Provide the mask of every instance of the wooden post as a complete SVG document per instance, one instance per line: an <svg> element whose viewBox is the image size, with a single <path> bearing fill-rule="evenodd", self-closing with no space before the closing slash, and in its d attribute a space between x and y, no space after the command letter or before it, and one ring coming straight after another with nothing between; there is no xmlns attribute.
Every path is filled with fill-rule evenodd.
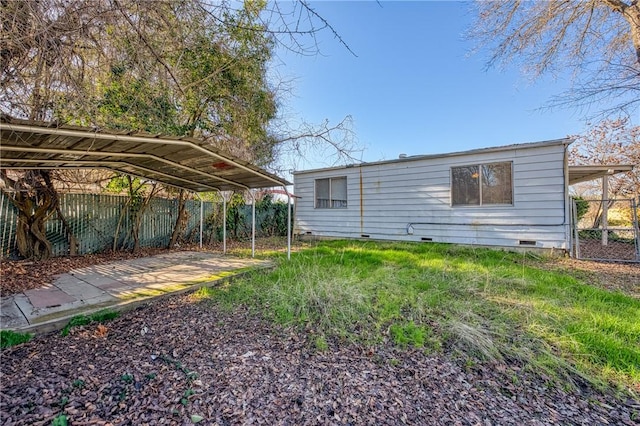
<svg viewBox="0 0 640 426"><path fill-rule="evenodd" d="M601 220L602 234L602 245L607 247L608 243L608 196L608 174L603 175L602 190L602 216Z"/></svg>

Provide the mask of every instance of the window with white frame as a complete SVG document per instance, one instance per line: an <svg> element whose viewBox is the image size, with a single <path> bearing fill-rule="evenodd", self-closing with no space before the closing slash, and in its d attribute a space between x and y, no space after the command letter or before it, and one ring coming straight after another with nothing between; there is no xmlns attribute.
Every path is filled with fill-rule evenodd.
<svg viewBox="0 0 640 426"><path fill-rule="evenodd" d="M347 208L347 181L346 177L333 177L335 178L315 179L315 208Z"/></svg>
<svg viewBox="0 0 640 426"><path fill-rule="evenodd" d="M478 164L451 168L451 198L453 206L504 205L513 205L512 162L501 162L499 163Z"/></svg>

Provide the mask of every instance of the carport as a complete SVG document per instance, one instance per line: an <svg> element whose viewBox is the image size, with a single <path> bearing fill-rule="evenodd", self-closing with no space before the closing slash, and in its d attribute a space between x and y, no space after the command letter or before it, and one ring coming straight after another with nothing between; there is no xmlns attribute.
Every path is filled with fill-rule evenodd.
<svg viewBox="0 0 640 426"><path fill-rule="evenodd" d="M281 187L287 197L288 208L287 225L287 256L291 251L291 196L286 187L289 182L261 168L221 152L195 138L136 132L117 131L46 122L17 119L3 115L0 119L0 169L105 169L159 182L177 188L193 192L201 199L200 222L200 247L202 242L203 218L201 192L217 191L222 196L225 215L223 222L223 251L226 252L226 197L223 191L246 190L252 199L252 255L255 255L255 200L252 189Z"/></svg>

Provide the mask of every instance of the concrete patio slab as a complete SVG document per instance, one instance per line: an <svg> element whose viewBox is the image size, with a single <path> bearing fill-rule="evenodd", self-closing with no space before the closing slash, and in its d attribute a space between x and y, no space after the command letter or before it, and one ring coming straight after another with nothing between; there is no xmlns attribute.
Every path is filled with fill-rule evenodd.
<svg viewBox="0 0 640 426"><path fill-rule="evenodd" d="M24 292L32 306L35 308L45 308L56 307L65 304L72 303L78 299L64 292L55 286L50 287L45 287L40 289L30 290Z"/></svg>
<svg viewBox="0 0 640 426"><path fill-rule="evenodd" d="M90 300L98 298L102 298L105 296L109 297L108 292L94 284L90 284L73 276L70 276L65 274L56 279L55 284L56 287L65 293L79 300Z"/></svg>
<svg viewBox="0 0 640 426"><path fill-rule="evenodd" d="M45 332L63 328L73 316L81 314L89 315L102 309L119 310L130 309L153 298L192 291L200 287L214 285L249 270L272 267L272 262L246 258L233 258L210 252L185 251L181 252L165 253L157 256L120 261L73 270L68 273L57 276L53 283L45 287L6 297L1 297L0 328L23 332Z"/></svg>
<svg viewBox="0 0 640 426"><path fill-rule="evenodd" d="M28 325L27 319L15 302L13 297L7 297L1 299L0 306L0 322L2 325L2 329L8 328L9 329L15 329L24 327Z"/></svg>

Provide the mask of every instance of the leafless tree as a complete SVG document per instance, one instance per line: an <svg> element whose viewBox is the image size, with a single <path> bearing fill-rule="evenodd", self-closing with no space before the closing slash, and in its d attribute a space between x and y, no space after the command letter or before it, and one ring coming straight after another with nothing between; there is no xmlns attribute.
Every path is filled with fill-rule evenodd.
<svg viewBox="0 0 640 426"><path fill-rule="evenodd" d="M602 165L621 164L636 165L640 164L640 126L632 126L628 118L622 119L606 119L599 123L583 134L574 136L575 142L569 147L570 163L574 165ZM637 198L640 194L640 170L635 170L609 177L609 198ZM588 198L600 192L600 182L586 182L578 185L574 188L578 194Z"/></svg>
<svg viewBox="0 0 640 426"><path fill-rule="evenodd" d="M487 66L503 65L514 62L520 64L529 75L535 78L547 73L553 74L568 69L573 72L573 87L551 100L550 106L577 106L589 109L592 105L596 115L617 115L621 112L629 114L637 109L640 102L640 3L636 0L593 0L571 1L558 0L540 1L493 1L475 1L477 19L468 35L481 47L488 47L492 52ZM612 107L603 106L603 101L613 103Z"/></svg>

